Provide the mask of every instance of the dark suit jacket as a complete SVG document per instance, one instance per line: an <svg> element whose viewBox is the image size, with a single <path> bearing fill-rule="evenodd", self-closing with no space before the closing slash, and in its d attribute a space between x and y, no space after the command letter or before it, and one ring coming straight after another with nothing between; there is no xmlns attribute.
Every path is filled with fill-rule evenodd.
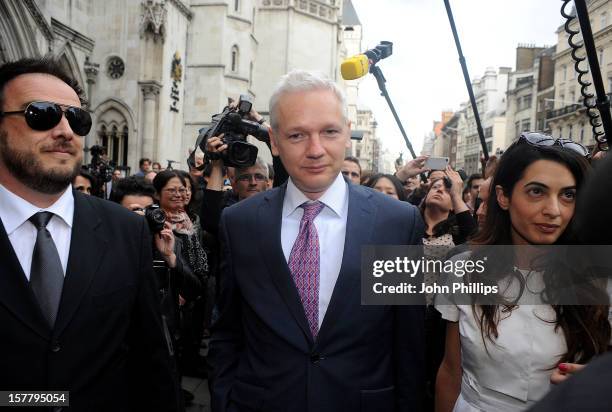
<svg viewBox="0 0 612 412"><path fill-rule="evenodd" d="M571 377L567 380L553 388L549 394L528 411L532 412L584 411L597 412L611 411L612 407L612 391L610 390L612 379L612 354L608 354L598 359L594 360L582 371Z"/></svg>
<svg viewBox="0 0 612 412"><path fill-rule="evenodd" d="M3 332L0 341L0 390L70 390L70 411L173 411L178 409L178 385L161 324L159 302L152 270L152 245L147 226L143 218L113 203L74 192L75 208L68 264L57 320L53 332L46 324L5 231L4 226L0 221L0 324Z"/></svg>
<svg viewBox="0 0 612 412"><path fill-rule="evenodd" d="M220 300L221 317L213 329L208 361L212 367L211 395L213 412L228 411L320 411L404 411L420 409L424 371L424 309L417 306L361 306L360 301L361 245L392 244L419 244L423 235L423 222L415 207L360 186L349 185L349 203L345 243L341 269L324 319L317 340L313 341L298 293L294 284L281 247L281 214L286 185L241 202L224 210L220 231L224 256L221 275L222 289Z"/></svg>

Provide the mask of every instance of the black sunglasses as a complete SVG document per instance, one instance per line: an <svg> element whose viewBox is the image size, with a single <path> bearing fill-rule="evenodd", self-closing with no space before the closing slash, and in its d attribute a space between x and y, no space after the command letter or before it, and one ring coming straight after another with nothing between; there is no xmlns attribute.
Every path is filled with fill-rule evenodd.
<svg viewBox="0 0 612 412"><path fill-rule="evenodd" d="M520 134L519 141L522 140L534 146L551 146L556 145L573 151L584 157L588 157L589 152L587 148L581 144L573 141L569 139L555 138L551 136L539 133L533 132L525 132Z"/></svg>
<svg viewBox="0 0 612 412"><path fill-rule="evenodd" d="M34 130L41 131L50 130L59 124L63 115L65 115L67 120L74 133L80 136L84 136L88 134L92 125L92 120L90 114L85 110L77 107L61 105L52 102L40 101L36 101L28 104L25 110L20 111L0 112L0 116L16 114L24 115L27 125Z"/></svg>

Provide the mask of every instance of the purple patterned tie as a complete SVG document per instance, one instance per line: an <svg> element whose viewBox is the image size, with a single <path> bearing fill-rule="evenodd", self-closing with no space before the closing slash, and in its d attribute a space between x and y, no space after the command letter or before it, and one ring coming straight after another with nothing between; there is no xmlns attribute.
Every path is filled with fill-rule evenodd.
<svg viewBox="0 0 612 412"><path fill-rule="evenodd" d="M323 203L317 201L310 203L305 203L300 206L304 209L304 213L300 223L299 233L290 253L288 264L299 294L310 328L313 338L316 338L318 331L318 324L319 282L320 260L319 241L317 231L314 224L314 220L324 207Z"/></svg>

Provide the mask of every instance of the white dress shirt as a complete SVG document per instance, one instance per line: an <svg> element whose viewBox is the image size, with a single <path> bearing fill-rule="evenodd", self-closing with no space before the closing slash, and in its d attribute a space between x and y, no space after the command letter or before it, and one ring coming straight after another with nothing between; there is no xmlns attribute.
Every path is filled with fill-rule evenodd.
<svg viewBox="0 0 612 412"><path fill-rule="evenodd" d="M11 192L0 184L0 218L13 248L23 269L24 274L29 282L33 251L37 235L37 229L28 219L39 211L46 211L54 213L47 226L58 251L64 274L66 274L70 245L74 211L74 199L70 185L57 201L48 208L42 209L32 204Z"/></svg>
<svg viewBox="0 0 612 412"><path fill-rule="evenodd" d="M349 200L347 184L340 173L333 183L318 200L325 205L314 221L318 234L320 254L319 301L319 315L318 322L320 328L329 304L340 270L343 256ZM299 229L304 210L299 206L306 202L310 201L294 184L289 177L283 204L281 234L282 249L286 260L288 263L291 250L299 233Z"/></svg>

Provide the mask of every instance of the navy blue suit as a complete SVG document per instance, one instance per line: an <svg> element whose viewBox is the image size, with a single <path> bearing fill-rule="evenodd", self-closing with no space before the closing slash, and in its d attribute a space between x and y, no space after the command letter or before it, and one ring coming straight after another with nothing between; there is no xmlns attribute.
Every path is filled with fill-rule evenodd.
<svg viewBox="0 0 612 412"><path fill-rule="evenodd" d="M349 184L349 202L345 244L341 269L316 342L312 337L304 311L281 247L281 216L286 185L258 195L224 210L220 228L223 255L220 305L221 317L214 327L210 344L209 361L212 367L211 392L213 411L318 411L399 411L420 410L424 369L424 309L417 306L361 306L360 301L360 254L362 245L387 244L417 244L421 242L424 226L418 210L413 206L360 186Z"/></svg>

